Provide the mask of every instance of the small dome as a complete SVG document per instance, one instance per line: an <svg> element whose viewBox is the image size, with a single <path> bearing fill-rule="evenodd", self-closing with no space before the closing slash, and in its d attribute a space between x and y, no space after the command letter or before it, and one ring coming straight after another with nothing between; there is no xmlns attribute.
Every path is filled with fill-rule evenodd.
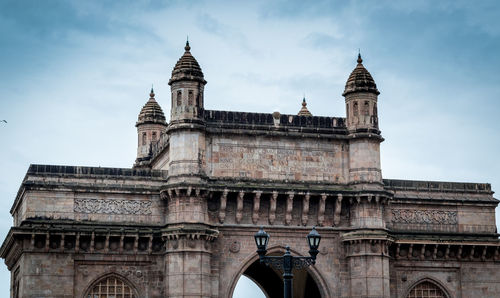
<svg viewBox="0 0 500 298"><path fill-rule="evenodd" d="M342 95L345 96L350 93L357 92L371 92L377 94L377 95L381 93L378 90L374 80L371 75L363 65L362 60L359 53L357 61L358 63L357 65L350 75L346 83L344 91Z"/></svg>
<svg viewBox="0 0 500 298"><path fill-rule="evenodd" d="M298 115L299 116L312 116L312 115L308 109L307 108L307 104L304 96L302 103L302 107L299 112Z"/></svg>
<svg viewBox="0 0 500 298"><path fill-rule="evenodd" d="M185 80L198 81L204 84L206 84L203 73L200 66L194 57L191 55L190 50L189 42L186 42L185 51L183 55L178 61L175 66L172 72L172 76L169 81L169 85L176 81Z"/></svg>
<svg viewBox="0 0 500 298"><path fill-rule="evenodd" d="M160 106L155 99L155 95L153 89L151 89L149 101L148 99L147 103L143 107L139 114L138 119L136 126L146 123L154 123L166 125L166 119L164 114Z"/></svg>

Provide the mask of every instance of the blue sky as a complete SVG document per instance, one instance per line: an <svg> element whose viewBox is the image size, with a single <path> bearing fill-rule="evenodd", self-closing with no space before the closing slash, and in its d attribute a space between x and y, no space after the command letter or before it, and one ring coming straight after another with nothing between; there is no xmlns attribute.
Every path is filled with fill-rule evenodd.
<svg viewBox="0 0 500 298"><path fill-rule="evenodd" d="M381 147L382 170L384 178L484 182L491 183L494 190L500 189L498 149L500 145L498 116L500 111L500 4L496 1L160 1L20 1L0 0L0 118L9 122L0 124L0 233L2 240L12 223L8 213L29 163L124 167L130 167L134 162L137 136L134 125L141 107L146 102L151 84L155 86L156 98L169 115L169 87L167 83L174 64L182 54L185 40L188 34L193 52L202 67L207 81L205 96L207 109L292 113L298 113L303 93L313 115L346 116L342 94L346 79L354 67L358 48L381 93L379 97L380 128L386 140ZM0 266L0 293L8 293L9 279L5 266Z"/></svg>

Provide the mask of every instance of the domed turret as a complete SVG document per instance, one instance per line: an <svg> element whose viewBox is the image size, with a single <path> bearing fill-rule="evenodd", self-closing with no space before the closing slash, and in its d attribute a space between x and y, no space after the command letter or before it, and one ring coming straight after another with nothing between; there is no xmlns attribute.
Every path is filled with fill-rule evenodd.
<svg viewBox="0 0 500 298"><path fill-rule="evenodd" d="M359 91L375 93L376 95L380 94L373 78L366 68L362 64L363 61L360 54L358 54L357 65L355 69L351 73L346 83L344 92L343 93L343 97L353 92L361 92Z"/></svg>
<svg viewBox="0 0 500 298"><path fill-rule="evenodd" d="M171 94L172 98L171 107L171 116L170 121L172 126L183 123L202 122L204 106L203 99L204 85L207 84L200 66L190 52L191 48L188 41L186 42L185 51L174 67L171 78L168 83L171 87Z"/></svg>
<svg viewBox="0 0 500 298"><path fill-rule="evenodd" d="M373 78L366 68L362 64L363 61L360 54L358 54L357 65L350 75L346 83L343 95L345 97L346 105L346 114L348 130L352 132L359 130L364 131L369 131L375 133L379 133L378 128L377 103L377 98L380 93L378 90Z"/></svg>
<svg viewBox="0 0 500 298"><path fill-rule="evenodd" d="M174 82L183 80L198 81L204 84L206 84L203 73L199 64L195 58L194 58L190 52L191 48L187 40L185 48L185 52L181 58L177 62L172 72L172 76L169 81L169 85L172 85Z"/></svg>
<svg viewBox="0 0 500 298"><path fill-rule="evenodd" d="M152 88L150 93L150 97L146 104L142 108L137 120L136 126L147 123L157 123L161 124L166 125L166 119L163 112L161 108L155 99L155 94L153 88Z"/></svg>
<svg viewBox="0 0 500 298"><path fill-rule="evenodd" d="M151 88L150 97L139 113L138 120L136 124L138 136L138 148L137 153L136 166L140 166L141 162L149 159L150 157L152 144L159 141L162 138L166 131L167 124L165 116L160 106L155 99L155 94L153 88Z"/></svg>
<svg viewBox="0 0 500 298"><path fill-rule="evenodd" d="M348 78L343 94L346 104L346 124L350 136L349 143L349 182L363 188L363 187L377 189L383 188L380 166L380 143L383 139L378 128L377 103L379 92L373 78L363 65L361 55L358 54L357 65Z"/></svg>

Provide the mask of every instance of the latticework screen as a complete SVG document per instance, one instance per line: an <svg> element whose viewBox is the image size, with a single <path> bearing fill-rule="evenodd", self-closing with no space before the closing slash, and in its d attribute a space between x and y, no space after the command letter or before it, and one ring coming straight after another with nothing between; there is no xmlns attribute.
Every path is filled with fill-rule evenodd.
<svg viewBox="0 0 500 298"><path fill-rule="evenodd" d="M445 294L439 287L432 283L427 281L423 281L425 282L420 283L414 287L411 291L408 296L408 298L444 298L448 297Z"/></svg>
<svg viewBox="0 0 500 298"><path fill-rule="evenodd" d="M92 288L90 292L88 293L87 298L135 298L133 290L126 284L121 280L115 277L109 277L102 280Z"/></svg>

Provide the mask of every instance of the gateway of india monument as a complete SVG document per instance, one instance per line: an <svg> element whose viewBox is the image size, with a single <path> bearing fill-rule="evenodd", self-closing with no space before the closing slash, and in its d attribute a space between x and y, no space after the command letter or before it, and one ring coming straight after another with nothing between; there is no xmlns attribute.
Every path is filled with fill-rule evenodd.
<svg viewBox="0 0 500 298"><path fill-rule="evenodd" d="M281 271L260 263L254 236L261 226L271 235L267 249L267 255L281 256L289 244L293 256L308 256L309 247L305 238L314 225L322 237L315 265L294 271L293 289L294 297L464 297L500 297L500 245L495 223L495 209L498 203L489 184L383 179L380 162L380 143L384 140L380 131L377 104L379 92L360 55L342 94L345 98L346 117L312 116L304 101L297 115L209 110L204 109L204 89L207 81L187 42L185 52L175 65L168 83L171 88L170 118L168 123L152 89L136 123L138 142L137 157L132 168L113 168L31 164L10 209L14 223L0 249L0 254L11 273L11 297L143 298L170 297L231 297L241 275L247 276L257 284L268 297L283 297L283 280Z"/></svg>

